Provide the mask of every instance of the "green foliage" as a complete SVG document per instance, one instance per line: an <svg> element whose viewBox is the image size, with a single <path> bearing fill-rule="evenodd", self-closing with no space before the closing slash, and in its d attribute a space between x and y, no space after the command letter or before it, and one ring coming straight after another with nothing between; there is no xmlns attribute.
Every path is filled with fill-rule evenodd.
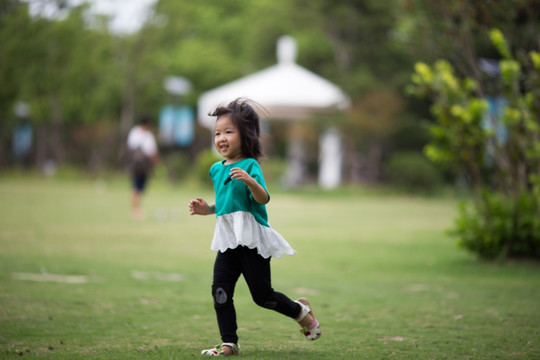
<svg viewBox="0 0 540 360"><path fill-rule="evenodd" d="M211 166L216 162L222 159L216 152L213 148L202 151L199 153L196 159L194 168L193 172L195 176L196 180L203 184L212 185L211 180L209 176L209 171Z"/></svg>
<svg viewBox="0 0 540 360"><path fill-rule="evenodd" d="M497 50L504 59L512 57L512 52L520 58L524 57L528 51L538 47L538 33L540 33L540 11L537 0L513 0L493 2L462 0L409 0L404 2L403 11L398 14L397 30L399 30L397 39L410 49L421 60L431 62L442 58L448 60L461 75L480 81L484 78L478 60L483 58L494 59L498 58ZM510 45L506 44L505 36Z"/></svg>
<svg viewBox="0 0 540 360"><path fill-rule="evenodd" d="M185 179L189 174L190 170L190 166L189 161L187 154L181 152L177 150L172 152L166 156L163 156L163 161L166 167L167 171L168 178L173 181L177 181Z"/></svg>
<svg viewBox="0 0 540 360"><path fill-rule="evenodd" d="M462 203L459 208L459 215L455 223L455 227L451 233L459 238L459 245L476 253L481 257L490 259L499 258L533 258L540 259L540 202L539 197L521 193L518 197L512 197L499 193L492 193L487 190L483 190L479 199L472 204Z"/></svg>
<svg viewBox="0 0 540 360"><path fill-rule="evenodd" d="M504 35L500 29L492 29L489 34L492 44L496 47L498 51L504 59L510 59L511 57L509 49L505 38Z"/></svg>
<svg viewBox="0 0 540 360"><path fill-rule="evenodd" d="M263 171L266 184L273 184L271 183L277 184L281 181L285 173L287 164L285 160L276 157L272 159L263 159L261 163L261 167Z"/></svg>
<svg viewBox="0 0 540 360"><path fill-rule="evenodd" d="M0 124L2 128L0 146L6 148L14 121L13 103L22 99L30 104L32 125L43 125L39 137L40 145L35 147L43 158L51 156L58 162L109 163L118 150L134 120L142 114L158 115L161 106L176 100L195 107L198 96L203 92L276 63L276 40L285 33L294 36L298 43L298 63L341 86L355 99L376 87L392 94L400 106L404 97L393 89L405 83L412 62L407 51L394 45L394 39L390 34L394 25L394 8L400 3L396 0L332 3L326 1L284 0L262 0L254 2L239 0L214 1L160 0L155 3L146 23L139 32L121 35L108 32L105 18L95 18L89 11L89 5L73 6L65 2L50 2L62 6L67 17L60 19L28 15L28 2L11 1L3 6L0 21L0 42L4 56L0 57ZM100 151L89 151L86 158L72 157L65 150L77 145L72 133L80 134L97 123L112 131L108 140L87 140L100 146ZM193 92L183 99L169 97L163 88L163 80L170 75L185 76L193 85ZM52 141L42 140L45 133L52 133Z"/></svg>
<svg viewBox="0 0 540 360"><path fill-rule="evenodd" d="M387 164L387 174L389 181L393 184L406 189L420 191L425 191L429 192L438 189L442 184L442 176L436 167L425 158L421 153L415 152L400 152L393 155L389 160Z"/></svg>
<svg viewBox="0 0 540 360"><path fill-rule="evenodd" d="M403 119L417 117L417 109L411 109L400 90L407 81L414 59L428 60L432 53L447 55L458 74L466 74L480 83L477 56L487 57L493 54L484 30L498 23L505 34L514 34L506 48L511 54L523 48L522 44L537 43L538 9L533 0L514 0L486 5L481 2L433 0L374 0L330 2L326 0L229 0L217 1L157 0L143 28L134 34L114 34L107 30L106 18L94 18L89 11L89 5L74 6L67 1L49 1L50 5L58 4L66 14L66 18L28 16L28 1L9 0L0 5L0 44L3 55L0 59L0 150L7 151L14 122L13 104L20 100L30 103L32 114L31 121L36 128L38 158L54 157L57 162L112 165L129 127L139 115L146 113L157 116L161 107L169 102L178 101L193 106L202 92L256 71L275 63L276 40L286 33L298 40L298 63L337 84L351 96L354 108L342 130L347 136L347 149L358 152L349 157L370 158L372 174L378 174L383 156L376 154L387 153ZM90 150L74 157L66 150L77 146L74 135L96 127L110 130L108 136L87 141L100 151ZM163 88L163 79L169 75L185 76L193 83L193 92L185 98L170 98ZM505 75L511 82L515 75L524 71L523 54L518 52L519 66L513 61L503 65ZM450 162L441 145L430 151L444 163ZM463 149L463 157L482 158L481 150ZM458 104L466 110L460 113L467 116L469 103ZM533 102L540 96L531 92L528 101ZM493 37L503 46L500 35L494 32ZM460 108L454 108L454 116L459 116ZM425 143L417 141L415 149Z"/></svg>
<svg viewBox="0 0 540 360"><path fill-rule="evenodd" d="M533 98L540 90L540 75L535 62L537 52L529 52L530 60L521 62L512 56L505 38L500 30L495 29L490 32L490 37L501 56L498 88L504 99L504 111L500 112L488 111L487 102L479 95L483 93L482 84L469 79L460 80L455 76L451 64L440 60L432 67L422 63L417 64L409 91L421 97L429 97L433 101L432 112L437 121L430 129L432 141L425 148L426 155L435 162L448 165L465 176L469 180L475 196L470 212L464 204L461 208L454 233L460 238L460 244L484 257L531 257L540 259L540 215L538 203L540 160L540 103ZM504 129L505 136L499 135L499 129ZM487 193L486 188L491 188L494 194ZM526 76L529 81L521 82Z"/></svg>
<svg viewBox="0 0 540 360"><path fill-rule="evenodd" d="M407 89L411 94L432 99L433 103L431 111L438 121L429 126L431 141L424 149L427 157L433 161L457 173L465 171L470 175L475 187L482 185L481 170L485 153L485 144L489 134L483 129L482 124L487 107L486 101L475 96L477 85L473 79L459 79L454 72L451 64L443 60L439 60L432 67L422 62L415 64L415 72L412 76L412 83Z"/></svg>

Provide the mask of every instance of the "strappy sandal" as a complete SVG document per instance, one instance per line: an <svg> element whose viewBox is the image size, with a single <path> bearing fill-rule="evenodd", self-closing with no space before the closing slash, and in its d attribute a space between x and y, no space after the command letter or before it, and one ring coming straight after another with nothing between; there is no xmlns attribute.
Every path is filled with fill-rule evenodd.
<svg viewBox="0 0 540 360"><path fill-rule="evenodd" d="M201 351L201 355L208 356L222 356L239 355L240 350L240 346L238 344L230 343L222 343L221 345L217 344L214 348L205 350ZM223 347L227 347L230 349L230 353L226 353L227 351L223 349L225 348Z"/></svg>
<svg viewBox="0 0 540 360"><path fill-rule="evenodd" d="M310 326L302 326L300 332L305 336L307 340L316 340L321 336L321 332L320 325L318 321L312 312L310 304L308 300L304 298L301 298L294 302L299 304L302 309L299 316L294 320L300 323L309 314L312 316L313 320Z"/></svg>

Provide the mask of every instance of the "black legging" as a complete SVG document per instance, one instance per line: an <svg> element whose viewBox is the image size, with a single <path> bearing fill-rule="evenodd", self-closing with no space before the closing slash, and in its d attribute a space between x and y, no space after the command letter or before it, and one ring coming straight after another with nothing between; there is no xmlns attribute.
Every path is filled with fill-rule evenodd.
<svg viewBox="0 0 540 360"><path fill-rule="evenodd" d="M223 253L218 251L214 266L212 292L217 319L222 341L238 344L236 313L233 300L235 286L240 275L244 276L253 299L256 304L262 307L273 310L292 318L298 317L302 307L280 292L274 291L271 284L270 258L266 259L259 255L256 250L241 246L234 249L229 249Z"/></svg>

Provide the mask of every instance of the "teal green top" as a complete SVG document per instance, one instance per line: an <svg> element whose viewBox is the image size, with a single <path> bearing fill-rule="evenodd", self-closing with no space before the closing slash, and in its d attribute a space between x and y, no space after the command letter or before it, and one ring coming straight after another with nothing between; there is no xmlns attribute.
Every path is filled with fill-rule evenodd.
<svg viewBox="0 0 540 360"><path fill-rule="evenodd" d="M241 181L232 180L224 184L232 168L240 168L247 172L254 179L268 192L266 186L261 168L258 162L252 158L247 158L234 163L225 165L223 160L215 163L210 169L209 174L214 184L215 198L215 209L217 217L239 211L243 211L251 213L259 224L269 227L267 213L265 205L257 203L254 199L249 188Z"/></svg>
<svg viewBox="0 0 540 360"><path fill-rule="evenodd" d="M238 167L244 170L260 184L268 193L261 169L257 161L252 158L247 158L232 164L224 164L225 160L217 162L211 167L209 174L214 184L215 196L216 226L211 246L211 250L217 250L222 252L242 246L257 250L258 254L265 258L274 257L280 258L283 254L293 255L295 251L279 233L270 227L265 205L257 203L254 199L249 188L240 180L233 180L225 182L232 168Z"/></svg>

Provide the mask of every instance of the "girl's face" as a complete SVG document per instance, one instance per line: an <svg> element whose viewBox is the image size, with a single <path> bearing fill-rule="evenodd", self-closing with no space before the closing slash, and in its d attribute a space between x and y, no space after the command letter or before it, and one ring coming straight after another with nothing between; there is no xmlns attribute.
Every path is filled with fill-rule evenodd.
<svg viewBox="0 0 540 360"><path fill-rule="evenodd" d="M214 143L215 147L220 154L227 159L227 164L241 160L245 157L242 152L241 134L228 115L224 115L217 118L214 136Z"/></svg>

